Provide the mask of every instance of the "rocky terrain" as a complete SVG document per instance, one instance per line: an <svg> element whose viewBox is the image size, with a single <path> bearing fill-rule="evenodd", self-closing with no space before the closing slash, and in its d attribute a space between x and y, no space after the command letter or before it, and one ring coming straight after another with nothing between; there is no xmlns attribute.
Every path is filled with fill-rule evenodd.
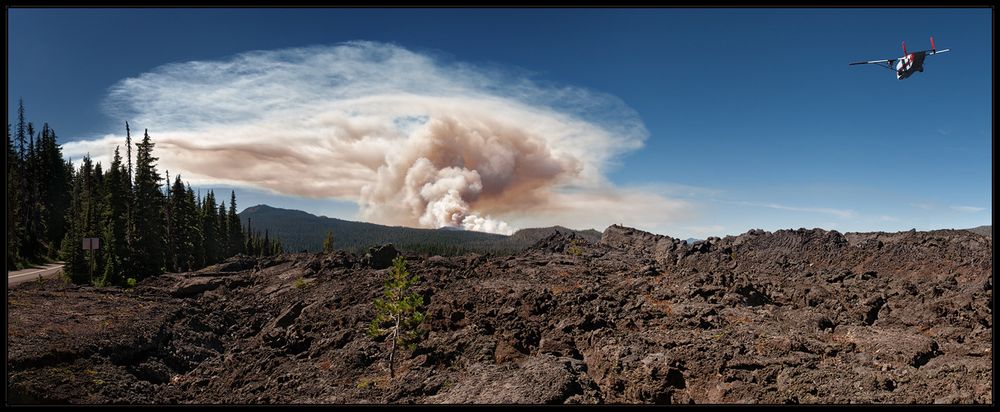
<svg viewBox="0 0 1000 412"><path fill-rule="evenodd" d="M755 231L693 243L612 225L596 243L573 234L555 233L514 256L406 257L410 272L422 276L417 288L426 303L425 337L412 352L403 351L395 380L387 378L386 343L365 334L387 273L385 248L367 258L342 252L326 254L290 254L264 259L238 257L194 273L169 274L146 280L130 290L68 286L56 281L26 284L8 291L8 403L780 403L992 403L992 238L961 230L888 233L842 233L819 230Z"/></svg>

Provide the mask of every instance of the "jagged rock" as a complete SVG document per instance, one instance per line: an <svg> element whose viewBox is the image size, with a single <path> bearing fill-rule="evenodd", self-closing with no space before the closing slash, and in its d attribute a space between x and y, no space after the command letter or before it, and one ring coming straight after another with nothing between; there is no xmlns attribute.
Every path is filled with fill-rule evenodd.
<svg viewBox="0 0 1000 412"><path fill-rule="evenodd" d="M13 402L124 403L576 403L992 403L992 239L966 231L847 233L810 229L749 232L690 245L673 238L613 225L597 244L559 232L514 255L407 256L407 269L421 279L413 290L424 298L426 319L418 328L423 337L411 351L403 347L395 357L397 379L388 379L387 339L366 333L387 274L367 259L340 252L288 254L262 259L241 257L197 272L147 278L132 290L70 287L55 283L8 290L8 393Z"/></svg>
<svg viewBox="0 0 1000 412"><path fill-rule="evenodd" d="M573 359L543 355L528 359L523 364L510 366L476 365L470 368L470 373L463 377L447 390L443 390L427 400L437 403L526 404L597 403L599 394L587 375L579 370L581 362Z"/></svg>
<svg viewBox="0 0 1000 412"><path fill-rule="evenodd" d="M238 272L252 269L257 265L258 261L257 259L243 254L238 255L230 258L223 262L205 269L204 270L212 269L212 271L219 272Z"/></svg>
<svg viewBox="0 0 1000 412"><path fill-rule="evenodd" d="M392 266L392 262L399 254L398 250L391 244L384 245L370 248L368 252L365 256L365 260L366 264L375 269L383 269Z"/></svg>
<svg viewBox="0 0 1000 412"><path fill-rule="evenodd" d="M210 277L195 277L181 280L174 288L171 293L173 297L188 297L215 289L224 283L223 279Z"/></svg>

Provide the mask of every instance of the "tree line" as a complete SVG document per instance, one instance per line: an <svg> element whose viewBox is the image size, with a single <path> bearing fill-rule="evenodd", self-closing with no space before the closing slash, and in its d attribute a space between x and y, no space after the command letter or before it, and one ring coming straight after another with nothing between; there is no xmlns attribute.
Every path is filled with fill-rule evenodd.
<svg viewBox="0 0 1000 412"><path fill-rule="evenodd" d="M107 170L86 155L75 169L70 161L64 161L54 130L46 123L37 135L32 122L25 122L23 100L19 105L16 129L13 134L8 123L7 184L8 189L7 248L8 270L34 262L57 259L65 261L64 271L75 283L99 285L124 285L165 272L190 271L213 264L240 253L260 256L282 253L282 245L278 240L242 227L236 211L235 190L231 194L228 207L210 191L202 198L177 175L171 185L169 173L164 177L157 171L154 145L146 129L141 141L135 144L135 161L133 166L131 130L126 122L125 160L118 146ZM83 250L83 238L100 238L99 249Z"/></svg>

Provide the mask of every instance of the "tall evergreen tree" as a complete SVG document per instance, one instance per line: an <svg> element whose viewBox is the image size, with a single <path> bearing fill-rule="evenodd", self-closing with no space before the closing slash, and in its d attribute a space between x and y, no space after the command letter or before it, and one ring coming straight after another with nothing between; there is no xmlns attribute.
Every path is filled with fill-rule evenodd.
<svg viewBox="0 0 1000 412"><path fill-rule="evenodd" d="M69 227L64 238L61 256L66 263L64 269L70 276L75 283L89 283L92 279L92 275L98 272L100 256L98 251L83 252L82 247L82 239L100 237L100 230L98 226L98 212L99 194L97 190L97 183L99 179L98 170L94 166L88 154L82 160L80 168L74 179L71 205L67 217Z"/></svg>
<svg viewBox="0 0 1000 412"><path fill-rule="evenodd" d="M190 259L190 268L187 270L192 270L202 267L202 263L204 258L204 242L202 233L200 213L200 203L196 199L195 193L188 183L186 190L185 203L186 201L186 207L190 212L190 217L192 249Z"/></svg>
<svg viewBox="0 0 1000 412"><path fill-rule="evenodd" d="M230 240L229 234L228 215L225 202L224 201L220 203L217 216L218 238L219 245L217 250L219 254L216 257L219 262L229 257L229 252L231 248L229 244Z"/></svg>
<svg viewBox="0 0 1000 412"><path fill-rule="evenodd" d="M23 154L21 184L22 205L18 219L22 222L23 230L23 239L21 252L22 256L32 260L38 257L40 250L41 235L43 231L42 222L40 222L40 209L42 205L39 198L38 158L35 148L35 130L32 122L27 122L27 149Z"/></svg>
<svg viewBox="0 0 1000 412"><path fill-rule="evenodd" d="M55 130L50 128L46 122L43 126L41 137L38 146L40 167L39 171L43 187L41 195L43 206L42 220L46 230L44 237L49 247L48 256L54 258L59 248L59 242L63 239L65 228L65 216L69 201L70 185L66 168L62 155L61 147L57 144Z"/></svg>
<svg viewBox="0 0 1000 412"><path fill-rule="evenodd" d="M17 226L18 205L20 200L19 191L19 178L20 160L12 139L11 126L8 122L7 129L7 160L6 164L7 206L6 224L7 236L7 270L16 269L16 263L19 258L20 244L18 231L16 230Z"/></svg>
<svg viewBox="0 0 1000 412"><path fill-rule="evenodd" d="M127 222L126 211L128 207L129 193L129 185L127 179L127 171L122 163L119 148L116 147L113 160L106 178L106 194L102 216L103 229L102 246L105 251L105 268L102 283L106 285L124 285L126 277L126 260L129 253L125 236L125 229Z"/></svg>
<svg viewBox="0 0 1000 412"><path fill-rule="evenodd" d="M170 199L171 193L173 189L170 178L169 170L166 171L164 198L165 199L163 211L164 223L164 230L165 248L164 252L165 270L171 272L175 272L177 260L176 258L177 246L173 231L176 223L172 216L174 207Z"/></svg>
<svg viewBox="0 0 1000 412"><path fill-rule="evenodd" d="M133 177L132 144L129 125L126 121L126 152L127 156L126 173L127 188L126 193L126 200L125 241L127 248L130 252L126 254L122 262L124 266L124 272L134 274L136 269L136 257L132 255L131 250L136 249L136 240L135 236L136 224L136 220L134 207L135 203L135 182Z"/></svg>
<svg viewBox="0 0 1000 412"><path fill-rule="evenodd" d="M133 269L138 278L142 278L162 274L164 266L164 230L163 207L164 201L160 186L161 177L156 170L155 163L158 159L152 155L154 145L146 129L142 142L137 145L134 184L134 198L132 205L134 224L133 235L134 241L130 251L134 260Z"/></svg>
<svg viewBox="0 0 1000 412"><path fill-rule="evenodd" d="M61 258L65 263L63 270L75 282L84 283L84 275L88 270L81 244L84 230L82 226L84 181L82 173L73 172L71 199L66 218L67 226L64 238L61 244Z"/></svg>
<svg viewBox="0 0 1000 412"><path fill-rule="evenodd" d="M17 152L19 159L23 161L26 150L26 127L23 98L19 99L18 116L18 120L16 132L17 144L18 151Z"/></svg>
<svg viewBox="0 0 1000 412"><path fill-rule="evenodd" d="M172 260L169 264L170 271L177 271L192 270L195 265L194 258L195 237L197 222L196 211L194 207L193 199L189 199L187 190L178 174L173 185L170 189L170 193L167 207L170 211L168 223L168 234L169 232L167 251Z"/></svg>
<svg viewBox="0 0 1000 412"><path fill-rule="evenodd" d="M201 225L204 250L204 259L201 263L202 267L216 263L219 255L218 249L219 245L219 240L218 236L219 232L217 217L216 212L217 210L213 191L209 191L206 196L201 209Z"/></svg>
<svg viewBox="0 0 1000 412"><path fill-rule="evenodd" d="M235 192L234 189L231 193L231 197L229 211L227 218L227 222L229 230L229 242L230 248L226 256L233 256L239 253L243 253L242 247L244 236L241 223L237 214L236 205L236 199Z"/></svg>
<svg viewBox="0 0 1000 412"><path fill-rule="evenodd" d="M129 181L131 182L133 178L133 174L131 148L132 145L130 135L130 129L128 123L129 122L125 122L126 131L127 165L127 172Z"/></svg>

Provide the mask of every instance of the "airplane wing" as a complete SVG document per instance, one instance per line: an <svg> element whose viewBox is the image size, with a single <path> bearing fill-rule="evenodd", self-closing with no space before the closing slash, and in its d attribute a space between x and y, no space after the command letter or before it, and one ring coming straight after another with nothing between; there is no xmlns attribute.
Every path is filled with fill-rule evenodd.
<svg viewBox="0 0 1000 412"><path fill-rule="evenodd" d="M897 59L882 59L884 60L862 61L849 63L849 65L874 64L887 69L894 71L893 65Z"/></svg>
<svg viewBox="0 0 1000 412"><path fill-rule="evenodd" d="M943 49L941 50L931 50L927 51L927 55L932 55L940 53L942 53L950 51L950 49Z"/></svg>
<svg viewBox="0 0 1000 412"><path fill-rule="evenodd" d="M870 64L890 64L896 60L894 59L883 59L885 60L864 61L849 63L849 65Z"/></svg>

